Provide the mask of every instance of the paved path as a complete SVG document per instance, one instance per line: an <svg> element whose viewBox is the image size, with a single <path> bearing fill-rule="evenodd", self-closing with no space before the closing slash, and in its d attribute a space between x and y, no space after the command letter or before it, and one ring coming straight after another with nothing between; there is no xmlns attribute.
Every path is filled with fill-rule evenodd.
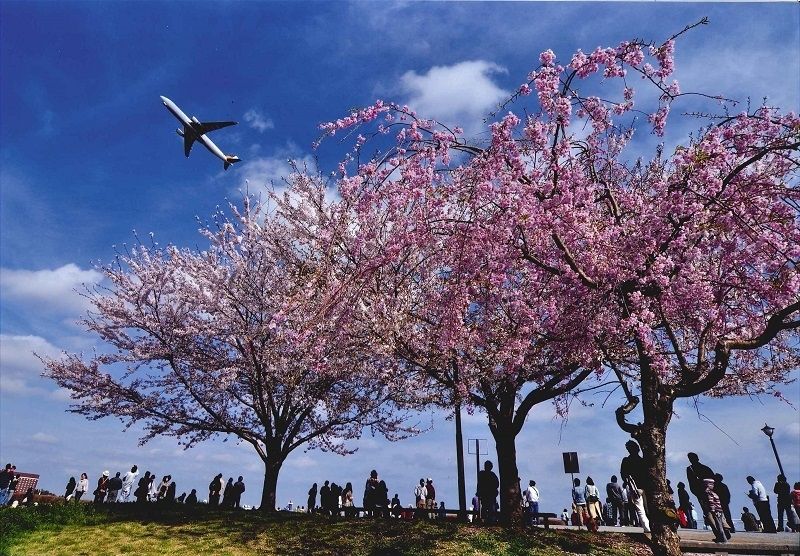
<svg viewBox="0 0 800 556"><path fill-rule="evenodd" d="M772 534L745 532L734 533L731 540L723 544L713 543L713 533L709 530L679 529L678 533L681 539L681 544L684 554L708 554L773 555L800 555L800 533L780 533ZM623 533L642 533L642 529L637 527L612 527L600 526L599 531L603 531ZM572 528L574 527L552 526L554 528Z"/></svg>

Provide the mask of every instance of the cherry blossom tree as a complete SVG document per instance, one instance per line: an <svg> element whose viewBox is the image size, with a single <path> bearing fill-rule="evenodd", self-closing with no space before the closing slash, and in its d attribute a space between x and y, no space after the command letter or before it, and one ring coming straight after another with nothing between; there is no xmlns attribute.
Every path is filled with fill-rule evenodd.
<svg viewBox="0 0 800 556"><path fill-rule="evenodd" d="M620 425L640 442L650 472L645 490L653 513L653 539L657 554L679 554L677 537L663 511L668 507L664 441L676 398L773 391L797 366L800 284L797 267L800 251L798 175L799 118L768 107L731 115L732 103L720 97L683 93L673 76L675 40L702 20L658 45L636 40L575 55L563 66L552 51L542 52L539 66L508 102L520 103L536 92L536 109L523 119L510 112L491 125L488 145L468 145L455 130L418 116L408 108L381 102L322 127L325 134L356 133L355 148L340 165L339 192L358 223L350 252L370 260L373 283L364 282L372 297L364 312L396 355L478 406L489 392L510 391L514 394L489 411L518 414L499 423L501 435L512 435L526 405L519 380L567 386L578 370L597 369L619 380L629 400L616 414ZM667 155L663 144L649 161L627 155L644 113L653 134L664 137L673 104L694 99L721 102L722 116L700 115L700 133ZM649 113L640 111L630 80L639 77L658 97ZM624 418L641 402L644 422L630 425ZM377 154L364 157L366 144L376 145ZM380 322L380 314L392 315L388 322Z"/></svg>
<svg viewBox="0 0 800 556"><path fill-rule="evenodd" d="M404 413L396 409L388 383L380 379L381 362L358 346L349 345L341 333L343 316L337 313L335 300L347 298L332 265L333 254L319 232L322 226L335 227L322 192L301 180L285 197L274 197L268 205L251 205L249 200L229 218L218 213L214 225L201 230L209 245L205 251L138 245L103 269L108 286L87 292L94 309L82 322L109 348L88 358L71 353L58 360L44 360L48 375L73 394L72 411L94 419L115 415L128 425L142 424L146 431L142 443L156 436L174 436L187 447L216 436L233 436L251 445L266 466L260 509L274 511L277 480L282 465L292 450L317 448L341 454L352 453L347 441L357 438L366 428L395 439L412 431L402 426Z"/></svg>

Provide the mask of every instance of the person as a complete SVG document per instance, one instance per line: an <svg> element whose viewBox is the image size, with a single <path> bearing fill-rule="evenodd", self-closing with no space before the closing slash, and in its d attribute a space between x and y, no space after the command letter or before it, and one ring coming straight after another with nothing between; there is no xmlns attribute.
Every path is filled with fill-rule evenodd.
<svg viewBox="0 0 800 556"><path fill-rule="evenodd" d="M491 524L495 523L496 519L496 499L498 494L499 484L499 480L496 474L492 471L493 465L491 461L487 460L484 464L484 469L478 473L477 484L478 495L480 499L480 504L483 518L486 523Z"/></svg>
<svg viewBox="0 0 800 556"><path fill-rule="evenodd" d="M241 495L245 492L246 488L243 480L243 476L239 476L237 480L234 484L233 501L233 507L239 509L241 508Z"/></svg>
<svg viewBox="0 0 800 556"><path fill-rule="evenodd" d="M0 473L0 507L5 506L11 496L12 492L9 488L14 475L12 468L13 468L12 463L8 463Z"/></svg>
<svg viewBox="0 0 800 556"><path fill-rule="evenodd" d="M115 476L109 480L108 488L107 503L115 503L117 500L120 491L123 485L122 480L120 477L121 473L120 472L116 472Z"/></svg>
<svg viewBox="0 0 800 556"><path fill-rule="evenodd" d="M169 476L170 482L168 486L163 500L167 503L174 503L176 496L176 482L171 480L171 476Z"/></svg>
<svg viewBox="0 0 800 556"><path fill-rule="evenodd" d="M80 502L80 499L88 490L89 485L88 476L86 473L82 473L79 481L75 491L75 500Z"/></svg>
<svg viewBox="0 0 800 556"><path fill-rule="evenodd" d="M339 516L342 500L343 487L335 483L331 483L331 490L330 494L331 508L332 515ZM376 497L376 504L380 502L380 497Z"/></svg>
<svg viewBox="0 0 800 556"><path fill-rule="evenodd" d="M447 519L447 515L444 501L441 501L439 507L437 514L437 519L441 521L443 521Z"/></svg>
<svg viewBox="0 0 800 556"><path fill-rule="evenodd" d="M373 509L378 505L378 491L380 483L377 471L373 469L370 473L370 475L366 481L363 499L363 506L370 516L374 515Z"/></svg>
<svg viewBox="0 0 800 556"><path fill-rule="evenodd" d="M162 480L158 487L156 496L156 500L160 501L165 499L171 480L171 476L165 475Z"/></svg>
<svg viewBox="0 0 800 556"><path fill-rule="evenodd" d="M789 520L789 516L792 505L791 488L784 474L778 474L776 483L775 483L773 491L777 498L778 525L777 530L783 533L784 529L784 512L786 515L788 524Z"/></svg>
<svg viewBox="0 0 800 556"><path fill-rule="evenodd" d="M398 493L396 493L392 499L390 505L392 517L399 518L402 511L402 507L400 502Z"/></svg>
<svg viewBox="0 0 800 556"><path fill-rule="evenodd" d="M307 507L309 512L314 512L316 508L316 499L318 491L317 483L315 482L309 490L308 492Z"/></svg>
<svg viewBox="0 0 800 556"><path fill-rule="evenodd" d="M703 480L705 487L706 503L707 511L705 514L706 523L710 526L715 536L714 542L719 543L725 543L728 537L729 539L731 534L725 531L724 522L724 518L721 501L715 490L715 486L716 482L714 478L708 478Z"/></svg>
<svg viewBox="0 0 800 556"><path fill-rule="evenodd" d="M222 473L218 473L214 478L209 485L209 506L214 507L219 506L220 498L220 494L222 490Z"/></svg>
<svg viewBox="0 0 800 556"><path fill-rule="evenodd" d="M135 464L128 473L127 472L122 481L122 487L118 500L123 502L127 502L133 486L136 482L136 478L139 474L138 472L138 468Z"/></svg>
<svg viewBox="0 0 800 556"><path fill-rule="evenodd" d="M564 525L568 525L570 520L569 519L570 517L567 509L565 508L564 508L561 515L561 519L564 523Z"/></svg>
<svg viewBox="0 0 800 556"><path fill-rule="evenodd" d="M623 482L629 477L633 479L632 483L636 485L640 492L640 499L646 513L647 511L647 504L645 494L644 496L645 489L649 490L649 484L647 474L647 466L640 454L640 447L634 440L628 440L625 445L628 455L623 458L620 465L620 476Z"/></svg>
<svg viewBox="0 0 800 556"><path fill-rule="evenodd" d="M624 509L624 498L621 486L619 485L617 475L612 475L610 482L606 484L607 499L607 503L610 507L610 519L609 524L614 526L618 525L626 525Z"/></svg>
<svg viewBox="0 0 800 556"><path fill-rule="evenodd" d="M344 509L344 513L345 517L350 517L354 516L353 506L354 508L353 488L351 482L347 482L343 490L341 495L342 499L342 505Z"/></svg>
<svg viewBox="0 0 800 556"><path fill-rule="evenodd" d="M188 495L184 491L181 495L176 498L176 503L181 503L181 504L185 503L186 495Z"/></svg>
<svg viewBox="0 0 800 556"><path fill-rule="evenodd" d="M540 496L539 491L534 480L529 480L529 486L525 491L523 495L525 501L527 505L528 512L527 521L527 525L532 525L536 522L538 522L538 517L535 515L539 513L539 498Z"/></svg>
<svg viewBox="0 0 800 556"><path fill-rule="evenodd" d="M149 493L148 496L148 500L152 502L153 501L157 501L160 487L160 483L156 481L156 476L153 472L150 477L150 482L148 486Z"/></svg>
<svg viewBox="0 0 800 556"><path fill-rule="evenodd" d="M727 485L723 483L723 476L717 472L714 476L715 483L714 488L715 493L718 495L722 509L724 520L725 529L731 533L735 533L735 530L729 507L731 496L730 491Z"/></svg>
<svg viewBox="0 0 800 556"><path fill-rule="evenodd" d="M329 503L330 493L330 489L329 482L330 481L326 480L321 488L319 492L320 496L320 508L323 514L327 514L329 511L330 501Z"/></svg>
<svg viewBox="0 0 800 556"><path fill-rule="evenodd" d="M146 471L144 475L138 481L136 490L133 493L138 503L143 503L147 501L147 497L149 493L149 487L151 480L151 475L149 471Z"/></svg>
<svg viewBox="0 0 800 556"><path fill-rule="evenodd" d="M103 503L108 492L109 478L109 470L104 470L98 481L97 487L93 493L94 497L94 503L99 504Z"/></svg>
<svg viewBox="0 0 800 556"><path fill-rule="evenodd" d="M234 492L233 479L234 478L230 477L227 482L224 489L223 494L222 502L221 506L225 508L230 508L233 504L233 496Z"/></svg>
<svg viewBox="0 0 800 556"><path fill-rule="evenodd" d="M643 529L645 533L650 532L649 521L648 517L646 514L643 499L642 489L638 488L632 475L630 475L625 479L624 488L626 492L626 496L630 502L634 509L638 523Z"/></svg>
<svg viewBox="0 0 800 556"><path fill-rule="evenodd" d="M185 504L188 505L192 506L197 504L197 496L196 489L192 489L190 493L186 498L185 500Z"/></svg>
<svg viewBox="0 0 800 556"><path fill-rule="evenodd" d="M71 499L74 495L74 492L76 488L76 481L74 477L70 477L70 478L66 486L66 490L64 496L67 501Z"/></svg>
<svg viewBox="0 0 800 556"><path fill-rule="evenodd" d="M586 507L588 511L589 518L594 521L594 525L599 525L602 521L602 512L600 502L599 491L591 477L587 475L586 484L584 491L586 503Z"/></svg>
<svg viewBox="0 0 800 556"><path fill-rule="evenodd" d="M426 507L430 510L434 510L437 508L436 499L436 492L435 488L433 484L432 478L427 478L425 501ZM429 517L433 518L434 514L429 512Z"/></svg>
<svg viewBox="0 0 800 556"><path fill-rule="evenodd" d="M585 490L580 487L581 482L579 478L575 478L573 481L573 489L572 493L574 518L573 519L573 525L578 525L579 527L585 524L586 520L586 503Z"/></svg>
<svg viewBox="0 0 800 556"><path fill-rule="evenodd" d="M746 480L751 485L751 489L747 493L753 502L760 519L765 533L776 533L777 531L774 520L772 515L768 497L765 489L762 483L751 476L747 476Z"/></svg>
<svg viewBox="0 0 800 556"><path fill-rule="evenodd" d="M747 507L743 507L743 512L741 516L741 520L744 526L746 532L758 532L759 530L758 524L755 515L751 513Z"/></svg>
<svg viewBox="0 0 800 556"><path fill-rule="evenodd" d="M480 499L477 492L476 492L472 499L471 504L471 508L474 513L470 515L473 522L479 522L481 518L481 506Z"/></svg>
<svg viewBox="0 0 800 556"><path fill-rule="evenodd" d="M678 491L679 509L683 511L687 519L687 528L696 529L697 525L693 520L691 511L692 509L692 505L686 487L685 483L679 481L677 485Z"/></svg>
<svg viewBox="0 0 800 556"><path fill-rule="evenodd" d="M795 516L799 516L796 522L796 527L800 530L800 482L795 482L791 493L791 497L793 508L795 511Z"/></svg>
<svg viewBox="0 0 800 556"><path fill-rule="evenodd" d="M419 479L419 485L415 486L414 492L416 508L420 509L424 509L426 507L426 503L425 499L427 494L427 490L424 478Z"/></svg>
<svg viewBox="0 0 800 556"><path fill-rule="evenodd" d="M710 468L699 461L699 456L695 453L691 452L686 455L690 465L686 468L687 480L690 491L695 495L700 505L701 511L704 516L708 513L707 500L705 493L704 479L714 479L715 474Z"/></svg>

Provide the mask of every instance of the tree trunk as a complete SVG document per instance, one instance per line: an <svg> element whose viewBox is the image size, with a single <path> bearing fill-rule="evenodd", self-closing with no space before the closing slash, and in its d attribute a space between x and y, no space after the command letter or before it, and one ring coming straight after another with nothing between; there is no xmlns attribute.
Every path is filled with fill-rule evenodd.
<svg viewBox="0 0 800 556"><path fill-rule="evenodd" d="M500 486L500 495L501 523L505 526L518 526L522 524L523 520L522 508L520 503L521 499L518 470L516 456L515 436L512 431L510 422L507 427L501 427L497 432L493 432L496 445Z"/></svg>
<svg viewBox="0 0 800 556"><path fill-rule="evenodd" d="M276 490L278 477L283 461L276 461L268 459L265 463L265 474L260 507L260 511L270 512L274 512L276 508Z"/></svg>

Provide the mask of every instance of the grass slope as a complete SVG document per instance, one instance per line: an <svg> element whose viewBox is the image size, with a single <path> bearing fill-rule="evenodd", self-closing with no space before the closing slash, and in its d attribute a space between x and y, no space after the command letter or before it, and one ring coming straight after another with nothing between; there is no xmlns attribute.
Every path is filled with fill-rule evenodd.
<svg viewBox="0 0 800 556"><path fill-rule="evenodd" d="M449 522L445 523L422 521L409 523L396 520L333 520L321 516L301 514L211 511L204 507L194 508L149 504L145 506L130 504L96 509L84 503L43 507L0 509L0 554L12 556L23 555L116 555L211 554L223 556L299 554L304 555L489 555L525 555L552 556L568 554L589 554L601 556L651 555L643 537L614 534L592 535L585 531L545 531L541 529L508 531L495 527L476 527Z"/></svg>

